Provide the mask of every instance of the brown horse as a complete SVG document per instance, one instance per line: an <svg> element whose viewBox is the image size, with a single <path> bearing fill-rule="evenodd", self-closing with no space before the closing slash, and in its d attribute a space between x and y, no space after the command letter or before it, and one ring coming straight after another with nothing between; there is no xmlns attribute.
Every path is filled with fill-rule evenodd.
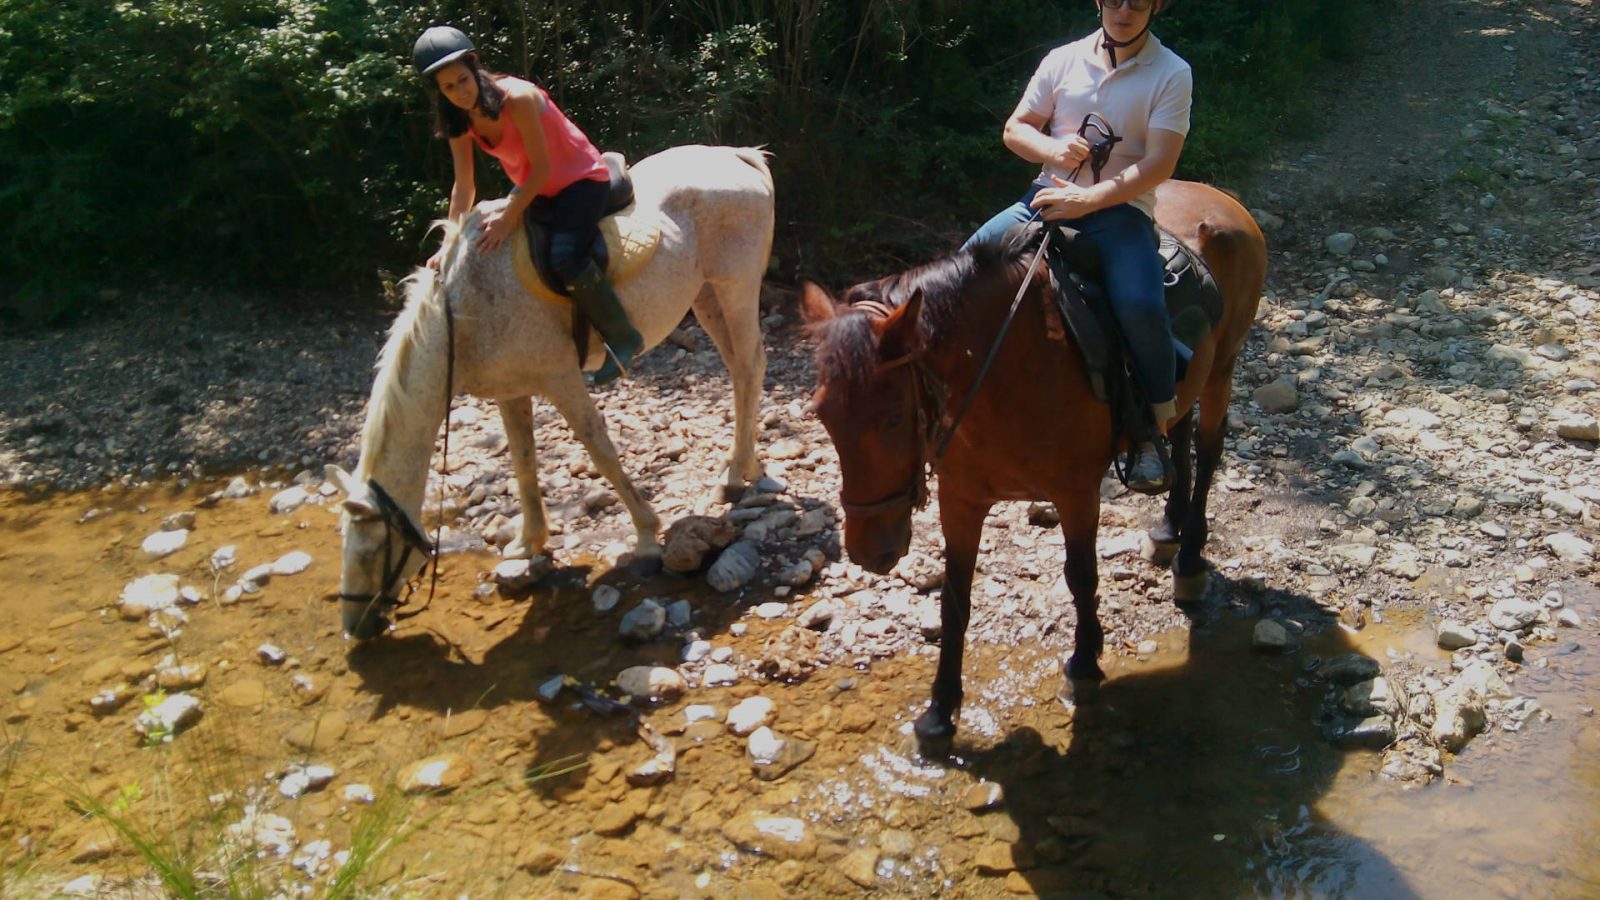
<svg viewBox="0 0 1600 900"><path fill-rule="evenodd" d="M912 509L926 499L927 469L936 475L946 570L942 601L943 640L930 706L914 726L924 744L952 738L961 699L961 663L982 524L995 501L1048 500L1056 505L1065 539L1065 575L1077 614L1075 646L1065 670L1071 680L1099 680L1103 633L1097 618L1096 539L1102 478L1115 453L1110 407L1095 401L1078 348L1048 332L1046 318L1050 275L1042 260L992 367L952 432L950 420L970 390L1026 275L1032 254L987 244L898 275L850 287L840 303L814 284L805 285L801 307L816 339L819 383L814 405L840 456L845 549L856 564L879 574L889 571L909 548ZM1158 190L1157 220L1202 254L1223 292L1224 314L1194 355L1177 390L1180 415L1170 426L1176 475L1162 521L1149 535L1173 566L1178 601L1197 598L1205 586L1206 499L1221 455L1235 363L1255 315L1266 273L1266 245L1261 231L1246 210L1230 196L1206 185L1169 181ZM1198 401L1198 478L1190 462L1194 407ZM941 458L933 449L949 435L948 450Z"/></svg>

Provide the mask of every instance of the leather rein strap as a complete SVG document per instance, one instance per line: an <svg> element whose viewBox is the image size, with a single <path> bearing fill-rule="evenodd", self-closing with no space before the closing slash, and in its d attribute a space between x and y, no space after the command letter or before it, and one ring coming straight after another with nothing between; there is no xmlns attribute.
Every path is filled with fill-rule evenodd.
<svg viewBox="0 0 1600 900"><path fill-rule="evenodd" d="M936 473L944 455L998 355L1001 346L1035 274L1048 242L1042 239L1039 248L1030 260L1026 275L1016 294L982 365L948 425L944 424L947 395L944 384L923 360L921 350L914 350L878 365L876 371L880 375L904 366L910 367L913 384L913 395L918 426L919 463L908 487L883 500L867 504L855 504L841 499L841 507L847 515L872 515L906 508L922 509L930 499L927 481L930 474ZM863 301L852 305L885 317L893 311L880 301Z"/></svg>

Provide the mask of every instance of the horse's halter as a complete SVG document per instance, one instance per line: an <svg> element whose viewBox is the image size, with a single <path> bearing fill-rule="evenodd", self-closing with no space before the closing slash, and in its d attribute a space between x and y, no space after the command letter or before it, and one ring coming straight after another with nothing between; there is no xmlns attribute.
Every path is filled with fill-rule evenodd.
<svg viewBox="0 0 1600 900"><path fill-rule="evenodd" d="M903 367L909 367L916 420L918 456L917 468L907 487L880 501L864 504L852 503L841 498L840 505L847 516L869 516L902 510L908 511L925 507L929 499L927 480L930 473L936 469L948 439L939 439L939 431L946 414L946 391L943 383L922 360L921 350L911 350L891 360L880 362L874 372L879 376ZM894 311L880 300L857 301L851 306L887 317ZM938 452L929 452L937 446Z"/></svg>
<svg viewBox="0 0 1600 900"><path fill-rule="evenodd" d="M366 483L377 508L377 517L384 524L384 573L377 591L371 594L353 594L341 592L338 596L341 601L353 601L378 606L380 613L387 613L401 602L395 597L396 589L403 580L408 584L408 597L416 588L410 581L420 575L430 561L437 563L437 548L376 480L370 479ZM413 550L421 553L424 559L410 578L404 576ZM395 560L393 552L396 535L404 544L403 552Z"/></svg>

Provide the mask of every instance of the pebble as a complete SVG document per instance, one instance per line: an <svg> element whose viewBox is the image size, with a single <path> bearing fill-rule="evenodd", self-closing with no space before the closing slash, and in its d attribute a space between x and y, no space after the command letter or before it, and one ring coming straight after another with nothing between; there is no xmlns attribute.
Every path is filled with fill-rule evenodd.
<svg viewBox="0 0 1600 900"><path fill-rule="evenodd" d="M1293 380L1280 379L1256 389L1252 394L1252 401L1265 412L1275 414L1293 412L1299 408L1299 396Z"/></svg>
<svg viewBox="0 0 1600 900"><path fill-rule="evenodd" d="M788 613L789 607L787 603L775 601L761 603L755 608L755 612L758 617L769 620L781 617Z"/></svg>
<svg viewBox="0 0 1600 900"><path fill-rule="evenodd" d="M277 493L269 500L269 509L271 513L281 515L295 511L309 499L309 495L305 488L298 486L288 488Z"/></svg>
<svg viewBox="0 0 1600 900"><path fill-rule="evenodd" d="M183 511L168 515L161 520L159 528L163 531L193 530L197 519L197 514L192 511Z"/></svg>
<svg viewBox="0 0 1600 900"><path fill-rule="evenodd" d="M602 584L596 587L592 593L591 599L594 610L599 613L605 613L615 608L621 598L620 590L614 586Z"/></svg>
<svg viewBox="0 0 1600 900"><path fill-rule="evenodd" d="M1436 632L1436 641L1438 646L1445 650L1452 651L1475 645L1479 639L1478 634L1470 627L1457 621L1447 621L1440 624Z"/></svg>
<svg viewBox="0 0 1600 900"><path fill-rule="evenodd" d="M1332 254L1336 256L1347 256L1353 251L1358 241L1356 235L1346 232L1340 232L1329 235L1324 241L1325 248Z"/></svg>
<svg viewBox="0 0 1600 900"><path fill-rule="evenodd" d="M1559 558L1566 562L1586 563L1594 560L1594 548L1592 544L1569 532L1547 535L1544 541L1545 546Z"/></svg>
<svg viewBox="0 0 1600 900"><path fill-rule="evenodd" d="M397 777L397 784L404 793L412 794L436 791L449 791L463 784L473 774L473 767L469 760L463 756L451 753L424 759L406 766Z"/></svg>
<svg viewBox="0 0 1600 900"><path fill-rule="evenodd" d="M755 545L745 541L738 541L727 547L707 571L706 580L718 592L730 592L744 586L752 580L760 564L759 551Z"/></svg>
<svg viewBox="0 0 1600 900"><path fill-rule="evenodd" d="M1269 619L1265 619L1258 622L1253 630L1252 645L1255 649L1270 652L1275 652L1284 650L1290 646L1290 637L1284 626L1277 622Z"/></svg>
<svg viewBox="0 0 1600 900"><path fill-rule="evenodd" d="M313 560L310 555L302 551L294 551L284 555L270 564L269 572L273 576L290 576L302 573L309 567Z"/></svg>
<svg viewBox="0 0 1600 900"><path fill-rule="evenodd" d="M960 802L962 808L972 811L981 811L994 808L1002 804L1004 800L1004 791L1001 785L994 782L981 781L970 786L963 792Z"/></svg>
<svg viewBox="0 0 1600 900"><path fill-rule="evenodd" d="M119 602L119 609L124 620L140 620L154 612L171 609L177 604L179 597L179 580L177 575L167 574L155 574L139 578L124 587Z"/></svg>
<svg viewBox="0 0 1600 900"><path fill-rule="evenodd" d="M236 545L225 545L213 552L209 559L211 569L215 572L220 572L236 564L237 550Z"/></svg>
<svg viewBox="0 0 1600 900"><path fill-rule="evenodd" d="M441 724L440 731L442 739L450 739L471 733L482 727L487 722L487 711L480 709L470 709L460 712L450 712Z"/></svg>
<svg viewBox="0 0 1600 900"><path fill-rule="evenodd" d="M204 712L199 699L190 695L176 694L165 698L158 703L139 714L134 723L134 730L148 740L170 741L177 735L200 720Z"/></svg>
<svg viewBox="0 0 1600 900"><path fill-rule="evenodd" d="M146 537L140 547L146 555L153 559L160 559L175 553L186 545L190 532L186 529L180 529L169 531L159 531Z"/></svg>
<svg viewBox="0 0 1600 900"><path fill-rule="evenodd" d="M287 658L286 652L275 645L268 643L264 643L257 648L257 656L262 664L268 666L278 666L283 664Z"/></svg>
<svg viewBox="0 0 1600 900"><path fill-rule="evenodd" d="M374 803L376 798L373 790L369 785L360 783L346 784L341 793L342 799L347 802L366 805Z"/></svg>
<svg viewBox="0 0 1600 900"><path fill-rule="evenodd" d="M326 765L313 765L304 767L294 766L279 780L279 792L286 798L297 799L307 793L320 790L328 785L335 778L335 770Z"/></svg>
<svg viewBox="0 0 1600 900"><path fill-rule="evenodd" d="M285 734L285 739L291 746L304 751L323 751L332 748L344 737L348 730L348 720L338 713L319 716L291 727Z"/></svg>
<svg viewBox="0 0 1600 900"><path fill-rule="evenodd" d="M1579 415L1566 417L1557 423L1556 432L1559 437L1569 440L1595 442L1600 440L1600 420L1592 415Z"/></svg>
<svg viewBox="0 0 1600 900"><path fill-rule="evenodd" d="M775 703L770 699L759 695L747 698L730 709L726 718L727 729L732 733L739 736L746 736L771 723L776 718Z"/></svg>
<svg viewBox="0 0 1600 900"><path fill-rule="evenodd" d="M862 888L874 888L878 882L877 870L880 856L876 848L864 847L848 853L835 864L836 868L853 883Z"/></svg>
<svg viewBox="0 0 1600 900"><path fill-rule="evenodd" d="M687 686L681 675L674 669L660 666L634 666L622 670L615 679L619 690L637 699L658 702L669 702L683 695Z"/></svg>
<svg viewBox="0 0 1600 900"><path fill-rule="evenodd" d="M1497 602L1490 610L1488 616L1489 621L1497 630L1512 632L1522 631L1532 625L1540 616L1542 609L1539 604L1514 598L1510 598Z"/></svg>
<svg viewBox="0 0 1600 900"><path fill-rule="evenodd" d="M646 599L624 616L619 625L619 632L622 638L639 641L648 641L658 636L664 631L667 616L666 609L654 599Z"/></svg>
<svg viewBox="0 0 1600 900"><path fill-rule="evenodd" d="M733 666L725 663L716 663L706 667L702 677L702 683L706 686L714 686L735 684L739 679L737 671Z"/></svg>
<svg viewBox="0 0 1600 900"><path fill-rule="evenodd" d="M819 844L802 818L776 817L762 814L744 813L731 818L722 825L722 833L727 840L740 849L756 853L778 861L797 860L808 860L816 856Z"/></svg>
<svg viewBox="0 0 1600 900"><path fill-rule="evenodd" d="M541 555L530 558L505 560L497 564L491 572L491 576L496 585L506 592L517 593L527 591L552 573L554 566L550 557Z"/></svg>

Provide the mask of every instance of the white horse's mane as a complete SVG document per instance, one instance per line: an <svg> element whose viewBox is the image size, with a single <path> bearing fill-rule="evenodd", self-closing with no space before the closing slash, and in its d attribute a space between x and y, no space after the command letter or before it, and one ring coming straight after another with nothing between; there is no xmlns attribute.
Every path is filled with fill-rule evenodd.
<svg viewBox="0 0 1600 900"><path fill-rule="evenodd" d="M442 285L454 256L455 245L462 231L459 225L448 220L438 220L429 227L443 229L442 258L444 262L440 271L419 266L401 282L405 299L401 310L390 327L386 341L373 367L377 373L361 438L359 479L370 477L370 468L382 454L384 436L390 433L393 425L412 411L404 384L407 379L412 351L423 335L428 312L441 309L446 300Z"/></svg>

